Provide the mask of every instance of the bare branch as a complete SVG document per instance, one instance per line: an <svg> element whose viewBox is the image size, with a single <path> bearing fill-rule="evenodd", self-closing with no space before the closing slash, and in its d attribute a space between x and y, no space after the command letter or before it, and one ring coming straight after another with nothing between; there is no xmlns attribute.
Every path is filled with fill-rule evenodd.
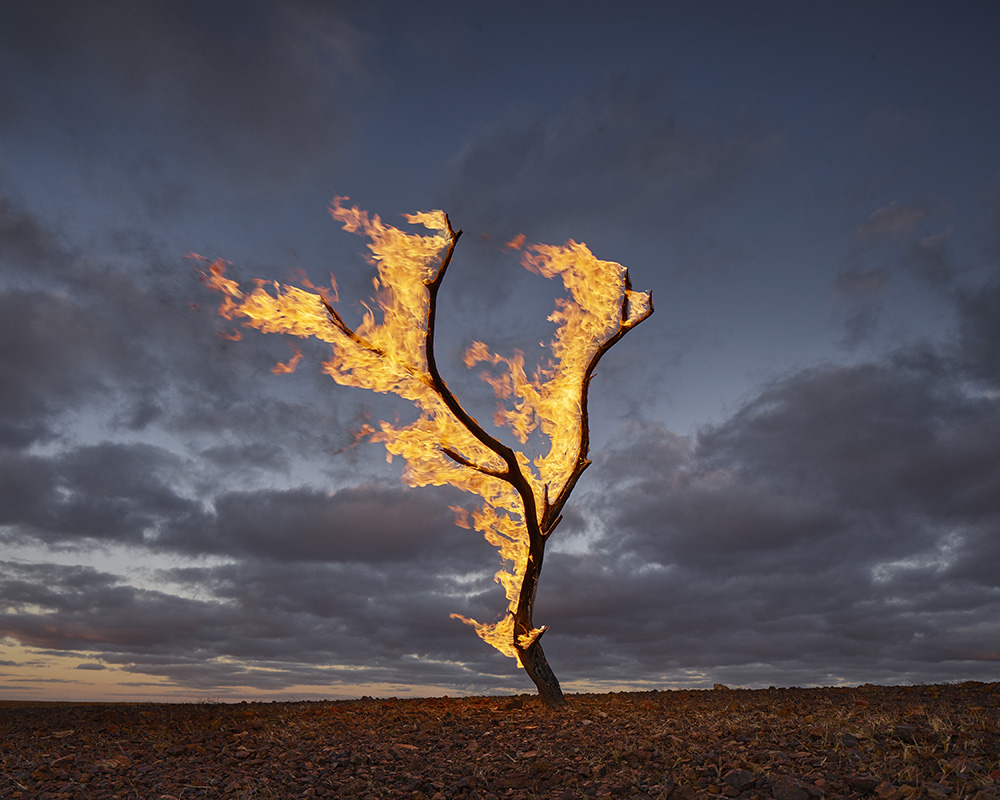
<svg viewBox="0 0 1000 800"><path fill-rule="evenodd" d="M445 218L451 240L441 264L433 278L425 283L429 295L425 349L425 355L432 386L455 417L476 439L499 456L507 465L507 474L497 476L505 480L518 492L524 507L525 522L529 529L529 537L540 535L538 518L533 490L524 475L513 450L488 433L462 406L452 392L438 370L434 348L438 291L452 259L455 246L463 231L454 231L446 214ZM478 468L470 463L471 468Z"/></svg>
<svg viewBox="0 0 1000 800"><path fill-rule="evenodd" d="M353 329L348 326L339 313L332 306L325 297L321 296L320 298L323 305L335 326L350 339L363 348L382 356L386 355L383 351L358 335Z"/></svg>
<svg viewBox="0 0 1000 800"><path fill-rule="evenodd" d="M469 468L486 475L509 481L509 472L505 470L503 471L494 470L475 463L463 456L453 449L446 447L442 447L441 451L455 462L461 465Z"/></svg>

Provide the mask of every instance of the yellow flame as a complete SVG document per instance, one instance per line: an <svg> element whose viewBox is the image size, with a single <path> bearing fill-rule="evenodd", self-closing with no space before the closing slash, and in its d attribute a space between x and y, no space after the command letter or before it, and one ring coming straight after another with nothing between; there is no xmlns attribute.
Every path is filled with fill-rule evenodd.
<svg viewBox="0 0 1000 800"><path fill-rule="evenodd" d="M405 216L409 223L425 227L431 234L406 233L336 197L330 213L348 231L368 236L370 259L378 274L373 280L375 295L354 332L332 310L337 290L325 293L259 280L249 293L225 275L226 261L214 261L204 277L206 284L225 295L218 313L259 330L320 339L332 344L332 354L322 367L337 383L395 394L413 402L421 413L411 424L399 426L383 420L370 439L383 443L389 459L397 455L405 460L404 480L410 485L452 485L482 498L482 507L470 513L456 508L456 522L481 532L498 549L504 564L494 577L505 589L510 613L490 625L454 614L502 653L517 658L513 616L528 561L528 538L522 500L509 483L487 472L502 473L506 463L455 417L433 385L426 354L430 289L446 249L453 241L447 217L439 210ZM484 374L502 404L494 421L509 428L522 443L537 429L548 439L549 450L531 462L520 452L517 461L532 490L538 512L572 480L581 451L581 404L593 359L610 337L642 320L651 310L650 295L629 290L623 265L595 258L585 245L570 241L563 246L527 245L521 235L509 245L521 251L523 266L547 278L559 277L568 291L549 318L557 328L549 347L551 357L528 377L522 352L506 357L495 354L482 342L473 342L464 355L466 367L488 362L495 370ZM545 629L538 627L516 639L521 648L530 645ZM282 371L297 364L297 355Z"/></svg>

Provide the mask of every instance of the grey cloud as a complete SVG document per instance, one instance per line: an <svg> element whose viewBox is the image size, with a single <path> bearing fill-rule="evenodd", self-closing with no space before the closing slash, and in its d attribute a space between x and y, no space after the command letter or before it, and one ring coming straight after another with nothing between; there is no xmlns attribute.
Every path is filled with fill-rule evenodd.
<svg viewBox="0 0 1000 800"><path fill-rule="evenodd" d="M839 344L847 350L854 350L863 344L872 341L880 325L881 305L869 303L851 308L842 316L843 332Z"/></svg>
<svg viewBox="0 0 1000 800"><path fill-rule="evenodd" d="M951 230L936 235L925 237L914 243L907 252L904 263L917 277L936 287L946 286L954 279L957 269L953 262L948 249L948 242Z"/></svg>
<svg viewBox="0 0 1000 800"><path fill-rule="evenodd" d="M509 672L505 660L484 656L484 645L463 626L447 617L451 611L464 610L450 573L402 566L365 568L317 564L273 564L260 562L205 568L171 570L171 581L191 581L207 599L193 600L122 584L118 578L88 568L4 563L0 591L9 608L0 622L0 632L42 652L88 654L110 668L146 675L162 675L188 688L248 686L274 691L303 682L332 686L368 681L466 686L481 691L502 687ZM505 675L499 682L489 674L491 664Z"/></svg>
<svg viewBox="0 0 1000 800"><path fill-rule="evenodd" d="M575 676L653 675L710 670L712 677L753 675L756 682L793 683L986 679L994 672L996 655L985 643L998 639L995 565L998 559L1000 418L995 395L969 391L959 378L970 356L1000 341L988 320L994 285L968 295L959 306L966 330L961 347L907 347L858 366L826 365L779 376L724 423L703 429L693 443L654 424L638 428L607 451L597 453L587 479L597 484L582 500L583 512L599 535L593 555L557 553L547 560L536 619L554 626L546 648L552 661L589 664Z"/></svg>
<svg viewBox="0 0 1000 800"><path fill-rule="evenodd" d="M288 471L290 460L284 448L276 444L263 442L254 442L245 444L223 444L211 447L201 451L200 455L215 466L228 471L240 471L265 469L276 472Z"/></svg>
<svg viewBox="0 0 1000 800"><path fill-rule="evenodd" d="M109 388L109 371L118 372L120 344L108 327L66 296L16 290L0 291L0 380L5 388L0 403L0 431L6 444L22 446L52 433L50 418L68 408L105 393Z"/></svg>
<svg viewBox="0 0 1000 800"><path fill-rule="evenodd" d="M198 514L198 505L175 490L184 468L183 462L168 451L148 445L121 445L106 443L66 450L54 457L0 451L0 470L4 475L1 523L9 527L3 537L16 541L46 542L57 547L77 547L98 541L140 544L155 537L159 527Z"/></svg>
<svg viewBox="0 0 1000 800"><path fill-rule="evenodd" d="M370 80L364 61L365 38L345 19L341 9L302 3L270 4L155 2L138 5L126 2L75 3L52 0L26 6L6 7L0 16L0 28L10 82L1 89L16 100L18 108L36 107L30 91L41 92L38 82L44 80L50 108L36 109L36 115L60 114L63 124L74 131L74 146L85 151L101 138L100 128L109 122L158 136L169 157L188 154L191 147L201 148L216 165L231 165L233 176L252 181L264 174L271 178L306 167L342 138L351 124L345 111L350 105L331 103L332 95L355 98L354 85ZM100 86L100 92L89 92L91 107L80 108L81 86ZM128 118L120 118L122 107L128 107Z"/></svg>
<svg viewBox="0 0 1000 800"><path fill-rule="evenodd" d="M865 223L859 227L858 232L859 236L867 238L879 238L913 234L917 225L927 217L927 210L923 206L912 204L901 205L894 202L888 206L880 208L873 212Z"/></svg>
<svg viewBox="0 0 1000 800"><path fill-rule="evenodd" d="M187 437L227 434L237 440L219 446L272 448L276 429L302 453L335 451L351 441L338 420L336 385L314 367L325 353L316 347L303 347L313 366L263 384L259 375L289 356L288 343L277 337L250 336L236 344L217 336L224 326L212 308L217 299L198 282L194 267L177 258L165 263L158 243L139 235L106 247L90 243L89 251L64 243L51 227L5 199L0 207L0 260L5 270L0 290L0 379L5 389L0 399L0 445L23 447L59 436L66 416L82 408L99 408L102 420L121 430L140 431L156 425ZM301 398L321 388L323 402L307 402ZM265 468L281 468L280 460L265 459L257 463Z"/></svg>
<svg viewBox="0 0 1000 800"><path fill-rule="evenodd" d="M586 97L572 98L544 117L504 124L487 131L454 160L452 181L443 202L448 209L477 228L508 237L523 232L533 239L541 228L560 231L570 219L578 230L585 230L595 223L609 224L607 208L616 208L615 218L672 225L682 232L693 208L719 202L743 174L772 146L767 136L727 137L725 141L690 129L667 109L663 87L650 83L642 86L616 81Z"/></svg>
<svg viewBox="0 0 1000 800"><path fill-rule="evenodd" d="M8 275L15 271L39 280L62 270L75 259L66 244L58 236L5 194L0 193L0 261Z"/></svg>
<svg viewBox="0 0 1000 800"><path fill-rule="evenodd" d="M87 567L64 567L48 564L28 565L6 562L1 592L10 607L2 622L4 635L13 636L29 646L79 652L168 652L187 642L195 651L207 649L213 629L220 624L235 624L238 616L230 609L122 584L113 576ZM36 613L25 608L39 606L43 609Z"/></svg>
<svg viewBox="0 0 1000 800"><path fill-rule="evenodd" d="M794 484L824 486L852 508L892 508L937 516L979 509L992 514L987 455L997 444L998 428L991 415L991 403L966 395L955 381L954 364L932 351L919 347L895 352L888 362L814 369L775 383L725 424L703 434L699 445L706 458L738 463L742 469L775 476Z"/></svg>
<svg viewBox="0 0 1000 800"><path fill-rule="evenodd" d="M305 488L280 492L268 491L226 493L215 499L215 534L222 552L245 554L276 561L409 561L433 547L441 547L442 557L462 542L464 530L447 537L454 528L453 515L439 497L440 492L407 490L370 485L354 487L331 494ZM448 546L442 540L455 540Z"/></svg>
<svg viewBox="0 0 1000 800"><path fill-rule="evenodd" d="M958 297L958 313L961 359L971 378L981 381L994 388L1000 386L1000 279L994 279L990 284L976 291L963 291Z"/></svg>
<svg viewBox="0 0 1000 800"><path fill-rule="evenodd" d="M310 488L218 492L218 482L203 478L210 470L161 448L143 444L105 443L63 450L52 456L0 451L0 475L4 477L0 517L8 541L44 543L57 548L86 546L95 542L118 543L198 556L220 554L278 562L435 562L456 567L459 572L488 569L497 563L479 535L456 527L449 505L463 500L457 493L432 489L419 491L378 485L355 486L332 494ZM194 488L213 499L210 510L184 493Z"/></svg>
<svg viewBox="0 0 1000 800"><path fill-rule="evenodd" d="M876 293L884 289L890 279L885 270L876 268L868 270L854 269L846 269L837 274L835 281L835 288L837 292L847 295L868 294Z"/></svg>

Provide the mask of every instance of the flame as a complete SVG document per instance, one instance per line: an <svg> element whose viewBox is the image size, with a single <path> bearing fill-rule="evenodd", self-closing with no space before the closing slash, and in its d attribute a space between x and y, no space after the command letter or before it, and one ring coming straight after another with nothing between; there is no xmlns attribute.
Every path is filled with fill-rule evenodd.
<svg viewBox="0 0 1000 800"><path fill-rule="evenodd" d="M329 209L345 230L367 236L375 293L356 329L350 329L332 306L337 301L335 281L332 293L258 280L249 292L225 275L227 262L216 259L202 279L224 296L218 313L261 331L315 337L332 345L332 354L322 369L340 384L396 394L414 403L420 416L407 426L381 421L378 428L364 431L386 448L388 459L398 455L405 460L404 481L411 486L451 484L482 499L477 510L455 509L457 523L481 532L499 551L503 565L494 578L505 588L509 612L495 623L480 623L458 614L451 615L476 628L478 635L504 654L518 659L518 647L527 647L545 631L544 627L516 634L514 616L530 558L526 500L503 476L509 465L459 418L436 383L428 356L432 287L441 277L457 237L441 210L404 216L430 233L406 233L355 207L344 207L339 196ZM537 430L548 440L548 450L533 461L518 451L513 455L534 499L533 524L547 536L558 520L545 519L552 498L565 498L587 463L586 392L596 360L610 345L652 312L651 295L631 290L626 269L618 263L596 259L585 245L571 240L562 246L527 244L522 234L508 245L520 251L524 267L548 278L560 277L568 292L548 318L557 330L548 346L551 357L529 375L520 351L508 357L492 353L485 343L473 342L464 353L467 368L484 362L494 369L483 373L501 403L494 422L509 428L522 444ZM290 371L301 356L297 356L275 371Z"/></svg>
<svg viewBox="0 0 1000 800"><path fill-rule="evenodd" d="M296 348L293 356L286 362L276 364L271 371L275 374L289 374L295 371L296 367L302 358L302 351Z"/></svg>

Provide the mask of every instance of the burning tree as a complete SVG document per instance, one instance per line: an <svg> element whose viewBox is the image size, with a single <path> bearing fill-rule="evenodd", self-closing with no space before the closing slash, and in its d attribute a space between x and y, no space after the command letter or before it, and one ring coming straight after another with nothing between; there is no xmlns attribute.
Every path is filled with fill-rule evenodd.
<svg viewBox="0 0 1000 800"><path fill-rule="evenodd" d="M547 706L556 707L567 702L539 644L547 626L534 627L533 606L546 543L560 521L562 509L589 462L588 387L599 360L618 340L653 313L652 295L632 290L627 269L616 263L597 259L585 245L571 240L562 246L524 245L522 236L512 242L527 269L549 278L559 276L568 292L548 319L557 327L549 346L551 356L529 376L520 351L509 357L494 354L482 342L473 342L463 357L467 368L485 362L495 369L484 374L499 401L494 423L510 430L522 446L536 430L548 441L548 451L533 460L497 439L466 411L439 372L434 354L438 294L460 236L441 210L405 216L409 223L423 226L430 234L404 232L355 207L345 208L337 197L330 212L349 231L368 236L377 293L356 329L349 326L334 306L338 299L335 285L325 290L306 283L306 288L257 281L254 290L246 291L224 275L226 262L213 261L204 281L226 295L218 313L261 331L315 337L332 345L332 355L322 368L340 384L396 394L417 406L419 417L405 426L382 421L378 430L368 429L371 440L383 443L389 455L405 459L404 481L413 486L449 484L479 496L483 505L473 513L455 508L458 524L478 530L499 550L504 565L495 575L509 599L506 613L495 623L481 623L458 614L451 615L474 627L481 638L524 668Z"/></svg>

